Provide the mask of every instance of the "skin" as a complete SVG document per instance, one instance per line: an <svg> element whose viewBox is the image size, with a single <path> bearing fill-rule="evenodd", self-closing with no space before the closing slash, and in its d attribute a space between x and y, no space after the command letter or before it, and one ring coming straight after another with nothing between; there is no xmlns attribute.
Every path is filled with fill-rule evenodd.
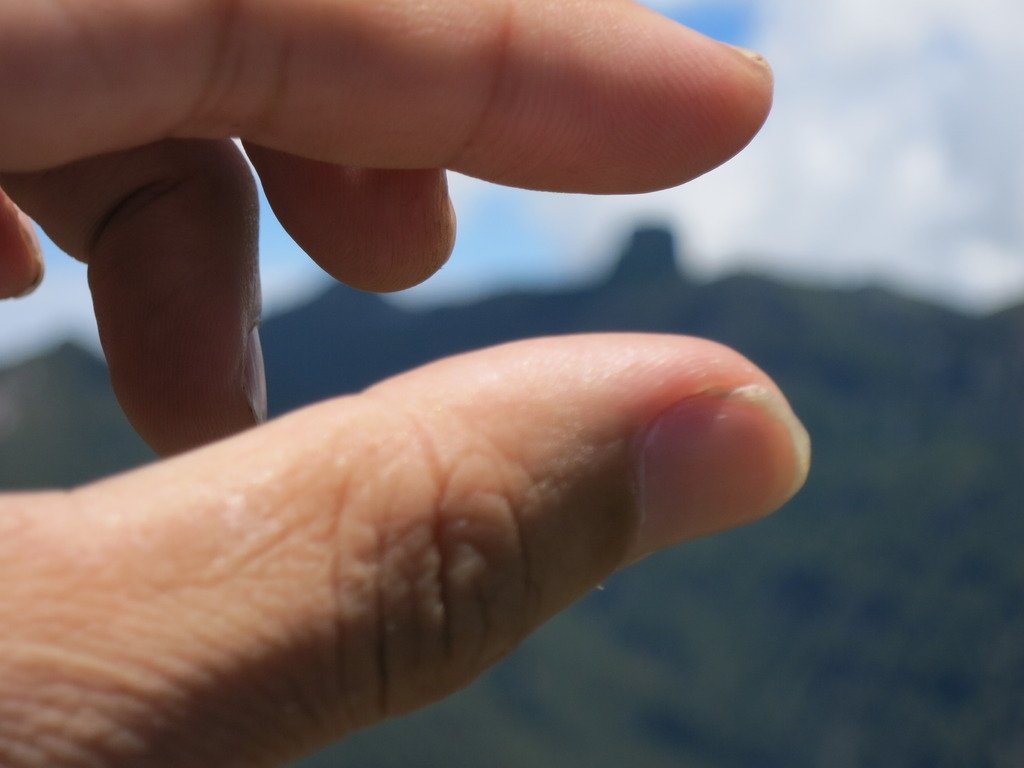
<svg viewBox="0 0 1024 768"><path fill-rule="evenodd" d="M768 377L735 352L694 338L612 335L532 340L446 360L256 428L266 407L257 335L256 186L232 138L240 136L281 223L327 272L360 288L394 290L422 280L446 260L456 231L443 169L528 188L598 193L647 191L684 182L726 160L754 135L770 107L771 75L762 61L693 33L625 0L387 0L203 1L199 0L12 0L0 8L0 296L19 296L42 277L28 217L88 269L102 340L117 395L139 432L168 460L72 491L0 495L0 764L7 766L268 766L281 764L353 730L428 703L464 685L546 619L619 567L667 546L758 518L781 505L803 482L809 458L806 434Z"/></svg>

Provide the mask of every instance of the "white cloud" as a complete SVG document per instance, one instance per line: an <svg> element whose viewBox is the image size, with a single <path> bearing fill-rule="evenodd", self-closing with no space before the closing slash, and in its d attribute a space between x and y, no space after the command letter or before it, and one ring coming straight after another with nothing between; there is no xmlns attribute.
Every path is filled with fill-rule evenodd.
<svg viewBox="0 0 1024 768"><path fill-rule="evenodd" d="M707 275L745 266L838 280L884 280L918 293L939 297L970 307L990 307L1024 295L1024 86L1024 50L1014 38L1024 24L1024 2L1012 0L768 0L748 3L758 19L751 45L765 53L776 69L776 109L760 137L741 156L723 168L683 188L631 199L552 196L531 202L540 225L550 229L583 263L589 254L608 254L634 217L661 217L677 225L688 241L690 266ZM685 3L661 1L662 10L678 9Z"/></svg>

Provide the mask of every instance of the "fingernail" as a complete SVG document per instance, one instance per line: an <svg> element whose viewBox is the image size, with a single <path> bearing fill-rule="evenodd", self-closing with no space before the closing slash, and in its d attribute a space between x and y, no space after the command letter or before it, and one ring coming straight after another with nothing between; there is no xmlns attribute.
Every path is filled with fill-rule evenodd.
<svg viewBox="0 0 1024 768"><path fill-rule="evenodd" d="M19 210L17 214L19 222L19 228L26 250L30 255L34 263L35 274L30 283L13 298L21 298L29 295L35 291L43 280L45 269L41 245L35 230L34 222L25 214Z"/></svg>
<svg viewBox="0 0 1024 768"><path fill-rule="evenodd" d="M43 251L36 233L36 226L31 219L0 194L0 202L7 210L2 212L4 216L13 214L14 219L13 224L20 240L20 245L16 241L11 245L22 248L23 255L15 258L19 260L29 256L28 272L19 268L16 272L6 275L6 280L11 281L13 285L4 285L1 290L0 298L18 299L28 295L35 291L43 281Z"/></svg>
<svg viewBox="0 0 1024 768"><path fill-rule="evenodd" d="M749 62L753 63L760 69L770 73L771 69L770 65L766 58L761 54L755 51L736 45L726 44L736 52L741 55Z"/></svg>
<svg viewBox="0 0 1024 768"><path fill-rule="evenodd" d="M722 392L712 391L688 398L667 409L650 424L638 442L638 490L642 519L633 551L635 558L679 542L750 522L769 514L794 495L805 482L810 462L810 441L807 433L782 396L766 386L752 385Z"/></svg>
<svg viewBox="0 0 1024 768"><path fill-rule="evenodd" d="M253 328L249 335L247 342L243 384L245 394L256 423L261 423L267 420L267 395L264 364L258 326Z"/></svg>

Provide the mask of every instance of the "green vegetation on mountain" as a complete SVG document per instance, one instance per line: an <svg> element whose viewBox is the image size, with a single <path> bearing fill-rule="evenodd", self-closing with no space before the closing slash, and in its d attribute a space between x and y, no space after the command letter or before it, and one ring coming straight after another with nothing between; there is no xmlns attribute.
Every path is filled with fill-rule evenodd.
<svg viewBox="0 0 1024 768"><path fill-rule="evenodd" d="M815 460L808 486L787 508L768 520L659 555L616 577L549 625L497 668L455 698L416 715L360 733L302 764L303 768L367 765L383 768L576 766L733 768L887 766L1018 768L1024 765L1024 556L1024 307L982 318L970 317L871 288L841 292L786 285L747 274L701 286L677 274L669 234L650 228L638 232L614 274L599 284L559 292L509 294L466 305L411 313L345 287L332 288L307 307L268 321L263 332L273 412L347 391L438 356L524 336L604 330L644 330L701 335L723 341L750 356L780 382L814 437ZM115 414L101 365L69 347L0 374L0 486L66 485L149 457Z"/></svg>
<svg viewBox="0 0 1024 768"><path fill-rule="evenodd" d="M43 356L0 371L0 489L73 486L151 459L153 455L131 428L112 395L106 368L97 357L71 344L64 344Z"/></svg>

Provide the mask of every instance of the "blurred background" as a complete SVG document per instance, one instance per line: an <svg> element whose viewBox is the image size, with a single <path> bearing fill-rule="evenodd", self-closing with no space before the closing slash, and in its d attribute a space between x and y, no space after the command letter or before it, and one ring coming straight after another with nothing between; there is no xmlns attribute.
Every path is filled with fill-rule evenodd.
<svg viewBox="0 0 1024 768"><path fill-rule="evenodd" d="M268 319L263 333L273 413L349 390L431 358L520 336L592 330L641 329L706 335L741 349L781 382L815 439L815 464L806 491L773 519L656 557L613 579L452 702L357 736L302 765L447 766L891 766L1024 767L1024 403L1024 45L1024 5L1017 0L652 0L647 4L703 32L765 53L776 73L776 106L762 134L734 161L685 187L637 197L554 195L503 189L455 175L451 180L461 231L451 263L423 286L385 299L334 286L290 243L264 204L261 263ZM99 361L83 268L47 244L48 278L33 296L0 306L0 488L68 485L150 458L119 416Z"/></svg>

